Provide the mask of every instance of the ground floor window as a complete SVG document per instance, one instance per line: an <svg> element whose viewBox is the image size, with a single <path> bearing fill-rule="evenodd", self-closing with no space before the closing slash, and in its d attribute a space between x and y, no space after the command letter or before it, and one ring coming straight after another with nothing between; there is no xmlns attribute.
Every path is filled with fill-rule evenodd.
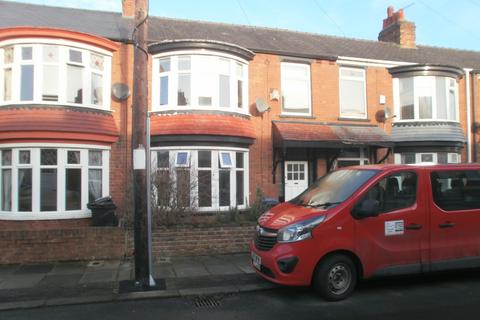
<svg viewBox="0 0 480 320"><path fill-rule="evenodd" d="M340 168L345 167L359 165L368 165L369 163L368 154L366 149L362 148L350 148L346 149L342 149L336 161L336 168Z"/></svg>
<svg viewBox="0 0 480 320"><path fill-rule="evenodd" d="M241 209L246 208L248 203L248 149L233 148L229 149L203 148L155 148L152 152L152 183L158 206L172 209L189 208L200 211L228 210L235 207Z"/></svg>
<svg viewBox="0 0 480 320"><path fill-rule="evenodd" d="M455 163L461 163L461 155L457 153L437 152L406 152L402 153L395 153L395 164L404 164L427 163L436 163L440 164Z"/></svg>
<svg viewBox="0 0 480 320"><path fill-rule="evenodd" d="M12 146L0 146L0 218L18 220L27 219L31 220L77 218L88 217L90 213L86 204L98 198L108 195L109 181L109 151L95 146L83 146L73 145L65 146L54 145L42 146L20 145Z"/></svg>

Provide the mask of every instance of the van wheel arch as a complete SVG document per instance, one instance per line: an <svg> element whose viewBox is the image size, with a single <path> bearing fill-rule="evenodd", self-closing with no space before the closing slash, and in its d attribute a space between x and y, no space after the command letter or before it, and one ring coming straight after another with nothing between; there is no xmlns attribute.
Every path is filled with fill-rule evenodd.
<svg viewBox="0 0 480 320"><path fill-rule="evenodd" d="M339 250L335 251L332 251L325 255L317 262L316 266L313 271L311 278L311 284L313 284L314 277L317 269L326 258L331 256L334 255L344 255L351 259L355 265L358 277L359 280L364 278L363 277L363 266L361 261L359 257L354 253L350 251L346 250Z"/></svg>

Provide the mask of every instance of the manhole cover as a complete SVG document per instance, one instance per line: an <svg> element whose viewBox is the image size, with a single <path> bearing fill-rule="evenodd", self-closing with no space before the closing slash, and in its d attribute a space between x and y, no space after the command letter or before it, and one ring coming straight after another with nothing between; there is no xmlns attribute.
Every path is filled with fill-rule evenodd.
<svg viewBox="0 0 480 320"><path fill-rule="evenodd" d="M221 297L217 296L199 296L194 299L194 303L195 307L200 308L212 308L219 307L221 304Z"/></svg>
<svg viewBox="0 0 480 320"><path fill-rule="evenodd" d="M98 261L91 261L86 265L89 267L98 267L103 266L104 262L105 261L100 261L100 260Z"/></svg>

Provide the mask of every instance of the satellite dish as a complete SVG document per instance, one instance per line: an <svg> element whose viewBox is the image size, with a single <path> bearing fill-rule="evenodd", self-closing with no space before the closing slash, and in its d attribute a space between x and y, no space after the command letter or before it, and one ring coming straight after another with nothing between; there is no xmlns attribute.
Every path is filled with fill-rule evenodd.
<svg viewBox="0 0 480 320"><path fill-rule="evenodd" d="M123 83L116 83L112 85L112 93L113 97L120 101L126 100L130 95L130 91L128 85L127 85Z"/></svg>
<svg viewBox="0 0 480 320"><path fill-rule="evenodd" d="M384 123L386 120L387 119L386 112L385 110L378 110L375 114L375 118L377 122Z"/></svg>
<svg viewBox="0 0 480 320"><path fill-rule="evenodd" d="M386 120L387 119L391 117L392 117L393 114L391 109L389 107L385 107L384 112Z"/></svg>
<svg viewBox="0 0 480 320"><path fill-rule="evenodd" d="M271 108L269 106L263 99L260 98L257 98L255 103L257 111L260 113L263 113Z"/></svg>

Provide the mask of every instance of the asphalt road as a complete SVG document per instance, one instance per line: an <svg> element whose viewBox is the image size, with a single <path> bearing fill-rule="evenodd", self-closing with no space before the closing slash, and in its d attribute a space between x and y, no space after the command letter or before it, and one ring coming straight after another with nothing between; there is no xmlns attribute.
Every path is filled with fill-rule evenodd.
<svg viewBox="0 0 480 320"><path fill-rule="evenodd" d="M324 302L307 288L284 288L267 291L212 296L133 301L58 307L0 312L0 320L26 319L45 320L67 319L110 320L133 319L140 320L159 319L163 320L198 319L216 320L243 319L255 320L260 319L336 319L403 319L480 319L480 270L431 276L384 279L361 283L354 294L350 299L335 303Z"/></svg>

